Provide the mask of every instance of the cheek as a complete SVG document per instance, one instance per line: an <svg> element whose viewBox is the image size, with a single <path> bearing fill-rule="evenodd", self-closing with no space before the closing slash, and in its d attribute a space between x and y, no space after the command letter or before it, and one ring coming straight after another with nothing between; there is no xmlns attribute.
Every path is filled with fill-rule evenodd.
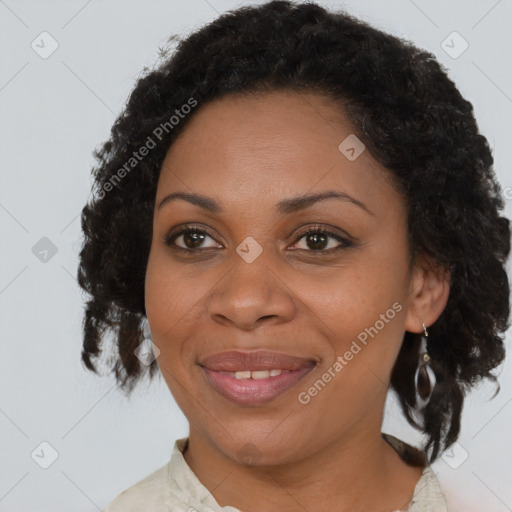
<svg viewBox="0 0 512 512"><path fill-rule="evenodd" d="M147 316L152 330L153 338L157 333L161 333L172 321L176 317L180 314L180 302L176 300L179 293L179 286L165 264L165 261L152 250L149 256L146 272L145 285L145 304Z"/></svg>
<svg viewBox="0 0 512 512"><path fill-rule="evenodd" d="M146 312L151 328L153 341L159 348L161 352L161 358L166 359L166 353L177 349L176 343L172 343L172 339L179 339L180 331L194 300L193 294L195 290L184 285L175 265L171 265L168 258L160 252L152 249L149 256L145 281L145 302Z"/></svg>
<svg viewBox="0 0 512 512"><path fill-rule="evenodd" d="M193 265L184 265L176 264L165 251L159 248L152 248L149 257L146 271L145 288L145 301L146 313L150 324L153 341L160 350L159 366L165 370L171 371L176 374L180 373L183 367L193 363L193 344L187 343L189 339L196 337L201 328L208 320L205 308L205 299L212 287L220 278L214 270L208 270L199 273Z"/></svg>
<svg viewBox="0 0 512 512"><path fill-rule="evenodd" d="M387 381L401 345L404 330L406 302L408 289L408 263L406 247L398 241L395 246L376 245L366 250L363 257L355 257L349 262L341 267L319 286L311 287L311 292L307 294L309 302L320 317L323 325L327 327L326 331L332 350L331 356L333 361L338 356L343 356L347 363L344 367L344 376L352 385L359 379L374 375L383 382Z"/></svg>
<svg viewBox="0 0 512 512"><path fill-rule="evenodd" d="M332 273L326 274L320 279L301 278L302 288L308 291L301 296L311 311L323 321L333 334L340 332L349 333L355 336L362 330L372 325L397 302L403 306L407 288L407 271L400 262L400 255L395 254L388 257L380 253L374 256L366 254L364 258L354 258L335 269ZM395 317L393 309L389 316Z"/></svg>

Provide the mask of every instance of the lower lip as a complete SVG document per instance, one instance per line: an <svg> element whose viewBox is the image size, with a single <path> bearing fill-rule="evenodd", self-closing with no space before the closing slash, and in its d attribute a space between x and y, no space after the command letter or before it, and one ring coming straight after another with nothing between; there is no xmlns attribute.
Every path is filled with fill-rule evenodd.
<svg viewBox="0 0 512 512"><path fill-rule="evenodd" d="M297 370L283 373L277 376L271 377L264 379L237 379L227 374L201 367L212 387L221 395L231 401L239 405L260 405L271 401L293 387L309 373L314 368L314 364Z"/></svg>

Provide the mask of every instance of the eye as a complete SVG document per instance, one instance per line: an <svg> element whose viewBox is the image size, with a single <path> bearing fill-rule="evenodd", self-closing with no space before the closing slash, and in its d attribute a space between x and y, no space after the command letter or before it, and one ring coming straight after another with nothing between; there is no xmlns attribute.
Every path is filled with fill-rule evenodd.
<svg viewBox="0 0 512 512"><path fill-rule="evenodd" d="M165 244L175 249L180 249L189 253L198 252L202 250L210 249L219 247L219 245L209 233L206 229L192 225L188 225L177 231L173 231L165 237ZM203 245L208 238L215 242L206 247Z"/></svg>
<svg viewBox="0 0 512 512"><path fill-rule="evenodd" d="M325 255L354 246L356 244L348 238L319 226L313 226L301 232L293 245L300 245L291 249L318 255ZM204 228L194 225L186 225L177 230L171 231L165 238L164 243L171 248L189 254L205 252L214 249L223 248L223 246L217 242L211 233ZM205 245L208 239L211 239L210 245Z"/></svg>
<svg viewBox="0 0 512 512"><path fill-rule="evenodd" d="M332 252L355 246L353 242L347 238L318 226L311 227L301 233L294 245L299 244L303 239L302 247L298 247L292 250L298 250L313 253L325 253L330 254Z"/></svg>

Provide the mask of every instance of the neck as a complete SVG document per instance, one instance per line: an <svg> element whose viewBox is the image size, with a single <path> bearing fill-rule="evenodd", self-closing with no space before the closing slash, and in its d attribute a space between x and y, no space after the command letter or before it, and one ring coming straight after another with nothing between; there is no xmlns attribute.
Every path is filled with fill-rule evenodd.
<svg viewBox="0 0 512 512"><path fill-rule="evenodd" d="M220 507L231 506L247 512L263 510L314 511L319 512L336 510L342 512L365 510L380 511L405 509L424 468L407 465L381 436L379 429L355 429L332 441L310 456L283 465L245 466L223 454L213 444L191 427L188 447L184 455L186 462L199 479L210 491Z"/></svg>

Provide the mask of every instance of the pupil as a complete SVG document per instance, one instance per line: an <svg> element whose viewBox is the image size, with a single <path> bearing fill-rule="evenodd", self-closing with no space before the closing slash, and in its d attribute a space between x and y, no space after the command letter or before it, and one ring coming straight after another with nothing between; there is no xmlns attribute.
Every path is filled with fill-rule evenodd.
<svg viewBox="0 0 512 512"><path fill-rule="evenodd" d="M310 249L317 250L325 249L327 237L323 234L319 233L312 233L307 236L307 243L310 248Z"/></svg>
<svg viewBox="0 0 512 512"><path fill-rule="evenodd" d="M187 247L191 248L195 248L199 246L200 246L204 239L204 234L203 234L196 232L189 232L185 234L184 235L184 242Z"/></svg>

